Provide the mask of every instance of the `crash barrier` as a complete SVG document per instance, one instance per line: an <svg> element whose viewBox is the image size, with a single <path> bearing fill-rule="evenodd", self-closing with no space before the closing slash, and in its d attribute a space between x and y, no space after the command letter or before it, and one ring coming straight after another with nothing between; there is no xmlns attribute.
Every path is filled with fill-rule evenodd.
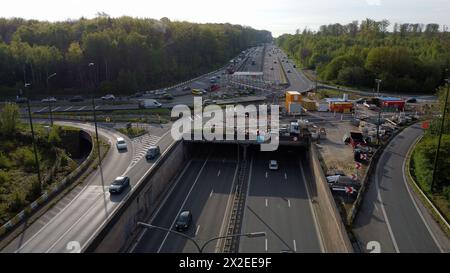
<svg viewBox="0 0 450 273"><path fill-rule="evenodd" d="M92 140L92 138L90 134L80 129L80 137L90 142L91 144L91 150L87 158L72 172L67 176L60 181L52 185L51 189L44 191L42 195L7 222L0 228L0 238L2 238L8 234L12 231L29 216L31 215L39 209L78 178L87 168L95 158L94 148L95 144ZM51 175L51 173L48 177L44 178L44 181L47 181Z"/></svg>
<svg viewBox="0 0 450 273"><path fill-rule="evenodd" d="M131 193L125 196L118 206L116 206L110 216L94 233L90 238L81 252L99 252L114 253L126 251L136 239L142 229L136 224L141 221L145 222L150 214L152 215L161 202L166 192L173 184L175 179L181 171L186 165L186 161L189 150L188 146L184 145L183 141L178 141L172 143L167 150L162 153L153 166L136 184L132 189Z"/></svg>
<svg viewBox="0 0 450 273"><path fill-rule="evenodd" d="M341 217L339 213L329 187L318 158L318 153L315 144L310 143L309 159L310 169L312 173L314 183L313 185L309 185L311 198L313 203L313 207L318 223L323 246L325 252L336 253L349 253L353 252L353 248L351 244Z"/></svg>

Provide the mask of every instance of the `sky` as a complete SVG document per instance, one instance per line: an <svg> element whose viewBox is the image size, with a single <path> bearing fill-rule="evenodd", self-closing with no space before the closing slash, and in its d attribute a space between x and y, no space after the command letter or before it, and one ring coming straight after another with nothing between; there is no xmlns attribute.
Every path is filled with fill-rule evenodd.
<svg viewBox="0 0 450 273"><path fill-rule="evenodd" d="M158 19L166 16L171 20L186 21L202 23L227 23L238 24L271 31L274 37L287 33L295 33L296 29L308 29L317 30L320 25L336 23L346 24L354 20L361 20L368 18L378 20L387 19L392 23L436 23L443 25L450 26L450 0L219 0L97 0L3 0L0 9L0 17L18 17L50 21L63 21L69 19L77 19L81 17L92 18L96 16L97 12L104 12L113 17L127 16Z"/></svg>

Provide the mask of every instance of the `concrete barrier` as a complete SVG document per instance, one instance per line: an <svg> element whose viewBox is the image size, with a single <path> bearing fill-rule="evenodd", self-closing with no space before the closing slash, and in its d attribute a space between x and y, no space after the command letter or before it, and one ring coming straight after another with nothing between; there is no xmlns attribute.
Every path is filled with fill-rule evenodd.
<svg viewBox="0 0 450 273"><path fill-rule="evenodd" d="M146 221L147 217L153 213L162 200L163 193L170 187L181 170L185 167L187 156L189 152L189 145L179 141L172 144L156 163L154 167L140 180L132 191L116 208L109 219L95 232L82 251L85 252L91 252L112 253L123 252L128 249L129 245L138 234L141 229L137 226L137 222L142 221Z"/></svg>
<svg viewBox="0 0 450 273"><path fill-rule="evenodd" d="M352 253L353 249L344 225L328 185L318 158L317 149L314 143L310 145L309 159L310 169L312 173L314 183L313 185L309 184L311 198L312 198L314 212L318 223L323 244L324 251L328 253Z"/></svg>

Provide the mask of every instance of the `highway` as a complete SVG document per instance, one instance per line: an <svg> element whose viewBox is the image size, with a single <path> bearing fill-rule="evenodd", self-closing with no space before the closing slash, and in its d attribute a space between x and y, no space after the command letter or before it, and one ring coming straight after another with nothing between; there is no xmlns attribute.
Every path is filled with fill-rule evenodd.
<svg viewBox="0 0 450 273"><path fill-rule="evenodd" d="M373 241L380 242L381 252L431 253L442 252L450 252L450 243L439 227L431 217L406 180L405 173L405 158L408 151L418 137L424 133L419 123L406 129L396 136L386 148L378 161L375 176L365 196L360 210L355 220L354 230L364 251L368 251L366 247L368 242Z"/></svg>
<svg viewBox="0 0 450 273"><path fill-rule="evenodd" d="M103 161L103 181L102 181L99 169L90 174L87 179L73 190L4 248L1 252L68 252L67 244L73 241L77 242L80 247L84 247L86 243L117 206L129 191L123 193L117 196L109 196L108 187L115 177L125 174L129 176L132 188L144 174L153 166L154 162L147 162L143 156L146 147L151 144L159 144L163 153L172 141L171 137L164 137L164 132L168 130L169 126L165 128L155 128L151 134L134 141L127 140L128 152L118 152L115 146L115 138L122 135L112 130L100 128L98 133L107 138L111 145L111 148ZM63 124L79 127L92 132L94 126L86 124L80 124L57 122Z"/></svg>
<svg viewBox="0 0 450 273"><path fill-rule="evenodd" d="M268 252L272 253L287 252L322 252L323 250L308 191L306 187L306 182L300 155L303 151L295 149L291 150L285 148L273 153L256 151L252 154L248 180L248 190L246 200L242 233L261 231L265 231L268 236L259 238L249 238L243 237L240 242L240 252ZM271 159L277 160L279 164L279 170L269 170L268 165Z"/></svg>
<svg viewBox="0 0 450 273"><path fill-rule="evenodd" d="M235 180L237 169L237 146L231 145L197 146L198 153L193 156L177 179L165 201L150 220L150 224L166 228L173 229L177 217L182 210L190 210L193 215L193 221L191 227L186 233L200 243L219 235L223 232L225 211L226 211L232 185ZM182 237L158 230L152 229L144 229L137 242L130 251L135 252L191 252L197 252L195 246ZM216 252L216 242L210 244L205 248L205 252Z"/></svg>

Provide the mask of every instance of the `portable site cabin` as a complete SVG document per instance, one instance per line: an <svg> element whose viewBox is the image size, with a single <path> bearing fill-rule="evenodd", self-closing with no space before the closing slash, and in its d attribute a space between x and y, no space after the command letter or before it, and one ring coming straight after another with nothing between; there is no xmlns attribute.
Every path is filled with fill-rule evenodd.
<svg viewBox="0 0 450 273"><path fill-rule="evenodd" d="M390 97L378 97L378 106L388 111L395 111L400 110L398 111L403 111L405 107L405 101L400 98Z"/></svg>
<svg viewBox="0 0 450 273"><path fill-rule="evenodd" d="M302 98L301 94L297 91L286 91L285 96L285 107L288 111L289 107L289 104L292 103L300 103L302 102Z"/></svg>

